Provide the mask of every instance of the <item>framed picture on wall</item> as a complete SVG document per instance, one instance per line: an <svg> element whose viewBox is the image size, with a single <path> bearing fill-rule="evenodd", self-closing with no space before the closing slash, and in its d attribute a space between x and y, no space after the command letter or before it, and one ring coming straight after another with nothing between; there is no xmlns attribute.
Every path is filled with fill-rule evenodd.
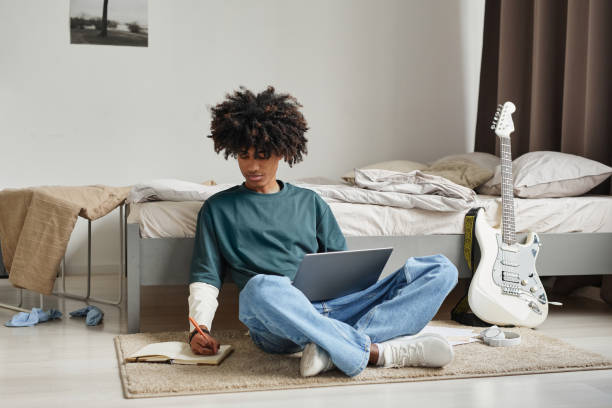
<svg viewBox="0 0 612 408"><path fill-rule="evenodd" d="M70 44L91 44L148 47L148 0L70 0Z"/></svg>

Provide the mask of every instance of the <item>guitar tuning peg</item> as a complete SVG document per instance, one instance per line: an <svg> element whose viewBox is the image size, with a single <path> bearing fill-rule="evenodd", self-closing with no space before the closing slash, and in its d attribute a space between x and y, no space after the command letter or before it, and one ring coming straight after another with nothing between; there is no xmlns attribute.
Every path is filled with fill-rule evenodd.
<svg viewBox="0 0 612 408"><path fill-rule="evenodd" d="M499 104L497 105L500 110L503 106L502 104L501 104Z"/></svg>
<svg viewBox="0 0 612 408"><path fill-rule="evenodd" d="M490 128L491 130L495 130L496 126L495 125L491 125Z"/></svg>

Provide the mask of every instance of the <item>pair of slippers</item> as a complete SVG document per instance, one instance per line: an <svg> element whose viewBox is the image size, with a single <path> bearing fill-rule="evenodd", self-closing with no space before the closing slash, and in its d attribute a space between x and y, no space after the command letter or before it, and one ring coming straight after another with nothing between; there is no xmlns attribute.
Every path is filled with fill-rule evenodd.
<svg viewBox="0 0 612 408"><path fill-rule="evenodd" d="M50 309L45 311L40 308L32 308L31 312L20 312L13 316L9 321L5 323L5 326L10 327L28 327L51 320L62 318L62 313L55 309ZM94 326L99 324L103 318L104 312L95 306L90 305L86 307L69 313L71 317L86 317L85 321L87 326Z"/></svg>

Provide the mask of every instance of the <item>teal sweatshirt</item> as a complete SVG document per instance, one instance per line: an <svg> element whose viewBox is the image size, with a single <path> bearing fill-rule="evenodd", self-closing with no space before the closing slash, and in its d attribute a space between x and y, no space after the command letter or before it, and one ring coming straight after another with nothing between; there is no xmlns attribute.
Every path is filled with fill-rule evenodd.
<svg viewBox="0 0 612 408"><path fill-rule="evenodd" d="M250 278L258 274L286 276L293 280L304 254L343 250L347 249L345 239L330 208L314 191L278 181L281 188L279 192L270 194L257 193L245 187L244 183L215 194L204 203L198 215L193 255L190 272L190 282L204 282L220 288L225 274L229 274L241 291Z"/></svg>

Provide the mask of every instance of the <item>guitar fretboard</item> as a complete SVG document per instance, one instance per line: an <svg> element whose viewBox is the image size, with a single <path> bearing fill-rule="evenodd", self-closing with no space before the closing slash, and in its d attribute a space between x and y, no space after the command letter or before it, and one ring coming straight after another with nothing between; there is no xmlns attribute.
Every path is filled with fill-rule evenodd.
<svg viewBox="0 0 612 408"><path fill-rule="evenodd" d="M512 245L516 243L515 228L515 221L513 197L513 187L512 164L510 138L508 137L500 137L501 172L501 184L502 206L502 239L505 244Z"/></svg>

